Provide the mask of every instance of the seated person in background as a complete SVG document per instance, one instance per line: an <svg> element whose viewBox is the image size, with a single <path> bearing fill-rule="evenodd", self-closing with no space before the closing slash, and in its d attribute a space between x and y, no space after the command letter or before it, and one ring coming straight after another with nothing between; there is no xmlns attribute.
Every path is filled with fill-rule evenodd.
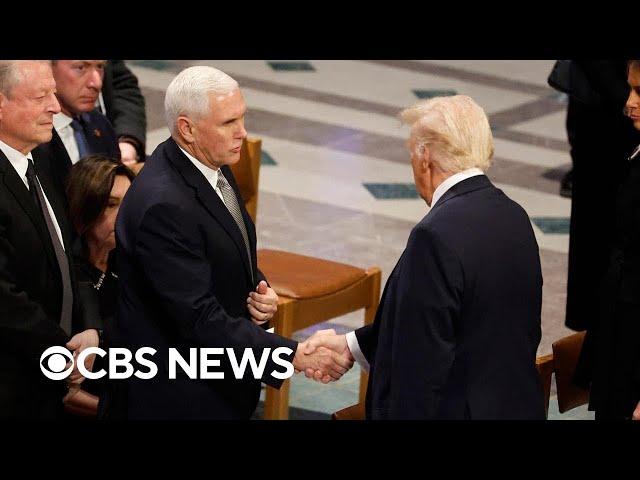
<svg viewBox="0 0 640 480"><path fill-rule="evenodd" d="M132 171L117 160L99 155L91 155L81 160L72 167L68 181L67 190L70 218L81 242L82 247L80 256L74 257L74 264L78 285L78 294L82 309L81 321L83 330L93 328L98 330L100 339L103 326L113 318L117 293L117 278L110 254L115 249L115 221L121 201L135 177ZM65 398L68 409L80 414L95 415L98 407L98 398L105 387L105 379L98 380L85 380L82 384L83 389L72 389ZM102 368L99 364L104 362L105 358L96 358L94 365L94 372Z"/></svg>
<svg viewBox="0 0 640 480"><path fill-rule="evenodd" d="M104 71L101 105L102 111L112 124L118 139L122 162L128 165L134 165L136 161L145 162L146 124L145 99L140 89L137 78L126 65L123 60L109 60L106 65Z"/></svg>

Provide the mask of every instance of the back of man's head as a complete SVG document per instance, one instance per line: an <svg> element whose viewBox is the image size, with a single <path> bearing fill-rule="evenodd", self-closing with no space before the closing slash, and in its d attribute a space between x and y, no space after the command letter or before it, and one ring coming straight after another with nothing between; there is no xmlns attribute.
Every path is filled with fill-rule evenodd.
<svg viewBox="0 0 640 480"><path fill-rule="evenodd" d="M210 109L210 94L219 95L227 95L239 88L237 81L225 73L213 67L207 66L193 66L181 71L172 81L166 90L165 99L165 116L169 130L175 135L177 118L182 115L192 118L198 118L206 115Z"/></svg>
<svg viewBox="0 0 640 480"><path fill-rule="evenodd" d="M486 171L490 166L494 150L493 139L488 119L483 109L470 97L463 95L440 97L418 102L400 113L401 121L411 127L411 136L415 141L415 148L420 152L425 146L429 148L433 158L443 171L453 174L471 168L476 167Z"/></svg>

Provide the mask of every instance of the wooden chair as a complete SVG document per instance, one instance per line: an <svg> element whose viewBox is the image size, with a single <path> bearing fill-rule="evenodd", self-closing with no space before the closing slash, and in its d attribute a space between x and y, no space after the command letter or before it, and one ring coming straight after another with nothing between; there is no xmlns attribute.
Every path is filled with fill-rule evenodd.
<svg viewBox="0 0 640 480"><path fill-rule="evenodd" d="M573 384L573 378L578 360L584 340L585 332L580 332L560 339L552 344L557 392L557 396L559 412L563 413L579 406L588 404L589 400L589 391L581 388Z"/></svg>
<svg viewBox="0 0 640 480"><path fill-rule="evenodd" d="M364 324L373 322L380 295L381 272L378 267L363 269L337 262L276 250L262 249L257 252L258 266L280 298L278 312L272 321L276 333L290 338L294 332L360 309L364 309ZM231 167L250 215L256 222L261 145L260 139L246 139L242 147L240 161ZM287 419L290 383L287 379L279 391L267 386L264 412L266 419ZM360 384L360 398L364 400L368 377L363 372Z"/></svg>
<svg viewBox="0 0 640 480"><path fill-rule="evenodd" d="M540 376L541 381L544 393L545 403L545 417L548 413L551 383L554 362L553 361L553 355L549 354L550 355L541 356L536 359L536 367ZM362 398L359 403L345 408L333 413L332 416L332 420L365 420L365 404Z"/></svg>
<svg viewBox="0 0 640 480"><path fill-rule="evenodd" d="M545 418L547 418L548 414L550 398L550 394L552 379L552 375L554 371L554 357L552 353L548 355L542 356L536 358L536 366L541 382L544 394Z"/></svg>

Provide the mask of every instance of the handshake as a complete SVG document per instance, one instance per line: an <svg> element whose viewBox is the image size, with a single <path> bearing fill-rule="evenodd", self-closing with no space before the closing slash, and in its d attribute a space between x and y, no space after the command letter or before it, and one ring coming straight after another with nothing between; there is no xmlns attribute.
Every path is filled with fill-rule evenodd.
<svg viewBox="0 0 640 480"><path fill-rule="evenodd" d="M296 373L303 371L306 377L325 383L338 380L353 366L354 359L349 349L345 335L337 335L333 329L319 330L305 341L299 344L294 357L293 362Z"/></svg>

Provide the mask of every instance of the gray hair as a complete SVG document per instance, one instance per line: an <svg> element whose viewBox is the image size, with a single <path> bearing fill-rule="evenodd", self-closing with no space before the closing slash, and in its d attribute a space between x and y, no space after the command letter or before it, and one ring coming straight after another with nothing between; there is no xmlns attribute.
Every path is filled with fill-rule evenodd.
<svg viewBox="0 0 640 480"><path fill-rule="evenodd" d="M210 106L210 94L225 95L230 93L239 87L237 81L225 73L215 68L208 66L193 66L181 71L172 81L166 90L164 106L165 110L165 116L169 130L174 134L177 120L180 115L185 115L191 118L198 118L208 114Z"/></svg>
<svg viewBox="0 0 640 480"><path fill-rule="evenodd" d="M416 154L421 154L427 145L436 164L444 171L453 174L474 167L479 168L486 172L490 166L494 150L493 139L488 119L483 109L470 97L463 95L456 95L447 97L439 97L421 101L402 111L399 116L402 122L411 126L411 136L415 141Z"/></svg>
<svg viewBox="0 0 640 480"><path fill-rule="evenodd" d="M0 93L8 97L11 93L11 91L23 78L19 73L19 69L18 67L21 62L31 62L46 63L51 65L51 61L47 60L0 60Z"/></svg>

